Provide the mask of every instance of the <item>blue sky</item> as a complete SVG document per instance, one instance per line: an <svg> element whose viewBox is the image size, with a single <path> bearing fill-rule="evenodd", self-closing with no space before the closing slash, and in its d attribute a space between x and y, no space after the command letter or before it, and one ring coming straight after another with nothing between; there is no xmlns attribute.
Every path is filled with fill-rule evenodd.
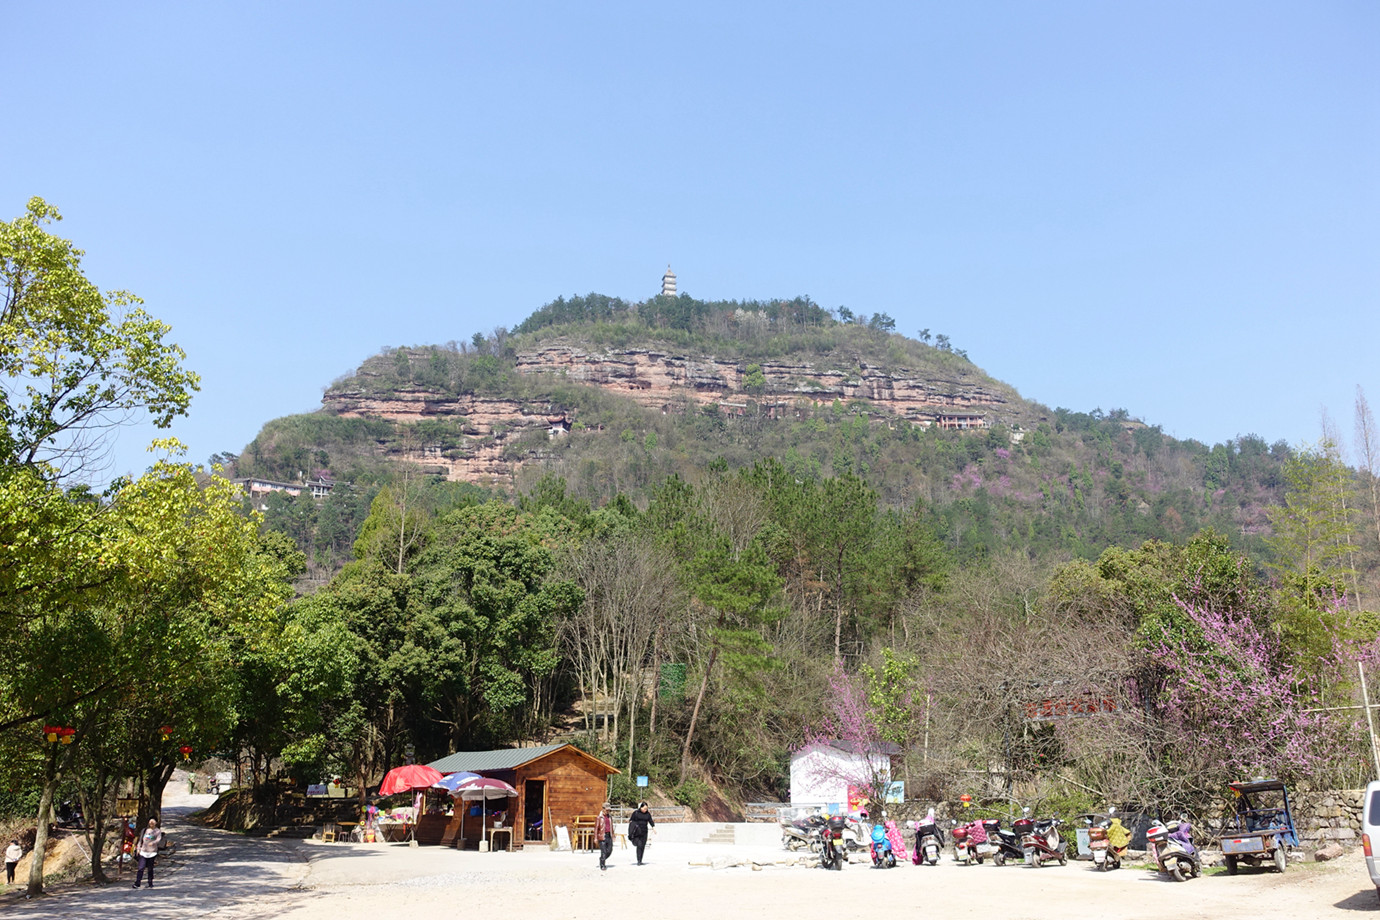
<svg viewBox="0 0 1380 920"><path fill-rule="evenodd" d="M1380 4L1320 3L510 3L50 3L7 6L0 66L7 101L0 155L0 215L13 219L36 194L63 210L59 231L87 250L86 271L100 287L131 289L171 326L204 384L188 418L174 427L195 460L244 446L267 419L316 408L323 387L384 345L440 343L515 323L555 296L596 291L636 300L654 294L668 262L688 294L709 299L809 295L822 306L891 314L902 332L943 331L983 369L1051 407L1125 409L1172 434L1212 443L1250 432L1295 443L1316 440L1323 405L1349 437L1355 386L1380 398ZM110 472L142 470L151 428L133 427L119 436Z"/></svg>

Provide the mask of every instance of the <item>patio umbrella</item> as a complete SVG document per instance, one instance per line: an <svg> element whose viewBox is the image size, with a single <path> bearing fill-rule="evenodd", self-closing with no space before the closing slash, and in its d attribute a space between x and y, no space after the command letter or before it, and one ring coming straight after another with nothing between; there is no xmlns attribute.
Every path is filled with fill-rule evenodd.
<svg viewBox="0 0 1380 920"><path fill-rule="evenodd" d="M478 777L459 784L452 794L463 801L481 801L482 822L481 841L487 830L487 801L492 799L515 797L519 794L514 787L503 781L486 777Z"/></svg>
<svg viewBox="0 0 1380 920"><path fill-rule="evenodd" d="M443 790L450 793L454 793L458 785L469 780L480 778L478 774L470 772L462 771L446 775L434 783L431 788Z"/></svg>
<svg viewBox="0 0 1380 920"><path fill-rule="evenodd" d="M431 788L445 791L454 795L457 786L468 780L480 778L479 774L466 771L459 771L445 776L434 784ZM463 841L464 808L460 808L460 828L459 839Z"/></svg>
<svg viewBox="0 0 1380 920"><path fill-rule="evenodd" d="M419 764L411 764L392 769L384 777L379 790L380 796L389 796L404 792L428 788L442 778L442 773L428 766Z"/></svg>

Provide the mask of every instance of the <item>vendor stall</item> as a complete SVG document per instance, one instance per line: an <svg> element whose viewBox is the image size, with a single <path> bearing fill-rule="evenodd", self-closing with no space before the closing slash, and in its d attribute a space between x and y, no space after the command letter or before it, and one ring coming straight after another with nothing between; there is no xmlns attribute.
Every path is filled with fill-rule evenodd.
<svg viewBox="0 0 1380 920"><path fill-rule="evenodd" d="M493 805L507 809L499 820L513 829L511 845L518 849L525 843L546 843L555 836L555 826L574 827L576 817L596 815L607 796L607 778L621 771L567 743L534 747L455 753L428 765L443 774L465 771L502 780L512 786L518 795L494 804L484 802L456 803L457 816L452 817L440 842L476 850L482 835L494 826ZM462 804L475 811L472 819Z"/></svg>

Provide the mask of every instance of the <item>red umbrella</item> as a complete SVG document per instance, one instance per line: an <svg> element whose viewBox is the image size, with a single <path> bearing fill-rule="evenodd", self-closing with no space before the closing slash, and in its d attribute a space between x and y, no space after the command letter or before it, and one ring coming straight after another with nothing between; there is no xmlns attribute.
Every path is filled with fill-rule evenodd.
<svg viewBox="0 0 1380 920"><path fill-rule="evenodd" d="M384 777L379 790L380 796L387 796L409 791L428 788L441 779L443 775L432 767L418 764L411 764L392 769Z"/></svg>

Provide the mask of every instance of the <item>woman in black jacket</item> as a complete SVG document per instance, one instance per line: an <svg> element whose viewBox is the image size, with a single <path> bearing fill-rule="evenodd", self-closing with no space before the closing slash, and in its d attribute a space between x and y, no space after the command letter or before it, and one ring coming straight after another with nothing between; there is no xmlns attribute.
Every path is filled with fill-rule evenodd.
<svg viewBox="0 0 1380 920"><path fill-rule="evenodd" d="M633 842L636 850L637 865L643 865L642 858L648 839L648 829L656 825L645 801L640 803L638 807L629 818L627 834L629 840Z"/></svg>

